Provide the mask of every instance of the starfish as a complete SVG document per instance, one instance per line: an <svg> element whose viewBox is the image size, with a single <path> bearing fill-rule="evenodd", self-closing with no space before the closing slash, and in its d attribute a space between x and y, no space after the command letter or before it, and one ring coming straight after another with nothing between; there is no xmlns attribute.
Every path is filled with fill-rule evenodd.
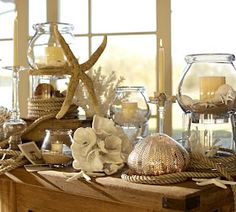
<svg viewBox="0 0 236 212"><path fill-rule="evenodd" d="M222 180L219 178L204 179L192 178L193 181L196 181L196 184L200 186L204 186L206 185L213 184L221 188L226 189L227 189L227 186L225 185L236 185L236 182L232 181Z"/></svg>
<svg viewBox="0 0 236 212"><path fill-rule="evenodd" d="M107 36L105 35L101 44L97 49L85 63L79 64L78 60L77 59L72 52L69 46L66 42L65 40L58 30L56 26L54 29L55 35L58 40L67 59L69 66L69 73L71 76L68 86L68 87L65 99L59 112L57 113L56 118L59 119L63 117L65 115L69 108L72 102L73 97L77 86L80 80L83 82L88 92L92 99L94 105L94 109L96 113L96 114L100 114L100 110L99 106L94 90L93 82L92 81L87 75L85 72L91 68L96 62L105 49L107 42Z"/></svg>

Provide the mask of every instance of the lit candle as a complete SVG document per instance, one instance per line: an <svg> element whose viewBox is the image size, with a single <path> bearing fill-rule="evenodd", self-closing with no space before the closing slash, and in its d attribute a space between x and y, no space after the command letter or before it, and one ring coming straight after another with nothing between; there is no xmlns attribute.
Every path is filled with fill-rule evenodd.
<svg viewBox="0 0 236 212"><path fill-rule="evenodd" d="M55 143L51 143L51 151L54 152L58 153L62 153L63 146L63 142L57 140Z"/></svg>
<svg viewBox="0 0 236 212"><path fill-rule="evenodd" d="M159 65L159 71L158 69L159 77L159 93L163 93L165 89L165 53L164 48L162 43L162 39L160 39L160 45L158 53L159 57L159 61L158 59Z"/></svg>
<svg viewBox="0 0 236 212"><path fill-rule="evenodd" d="M44 59L46 59L45 63L49 65L63 65L64 61L64 55L63 51L61 47L51 46L45 48L45 54L46 58Z"/></svg>
<svg viewBox="0 0 236 212"><path fill-rule="evenodd" d="M134 117L137 111L138 107L137 102L122 102L122 113L124 118L126 119L130 119Z"/></svg>
<svg viewBox="0 0 236 212"><path fill-rule="evenodd" d="M203 100L208 100L214 96L215 92L220 86L225 84L225 77L221 76L217 76L211 77L213 76L209 76L205 77L200 77L200 99Z"/></svg>
<svg viewBox="0 0 236 212"><path fill-rule="evenodd" d="M13 66L17 66L18 64L18 22L17 11L16 14L14 21L14 28L13 33L14 31L13 38Z"/></svg>

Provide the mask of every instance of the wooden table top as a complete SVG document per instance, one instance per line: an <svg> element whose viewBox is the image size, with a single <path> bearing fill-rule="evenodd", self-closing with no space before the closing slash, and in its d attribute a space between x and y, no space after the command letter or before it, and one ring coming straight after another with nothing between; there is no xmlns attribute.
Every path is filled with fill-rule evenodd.
<svg viewBox="0 0 236 212"><path fill-rule="evenodd" d="M93 178L91 182L88 182L82 179L69 182L66 181L68 170L52 170L29 173L22 167L14 170L5 174L7 176L1 176L0 179L9 178L17 183L30 185L75 195L93 198L105 201L120 202L135 205L141 207L146 207L152 209L168 208L178 210L188 210L196 208L205 208L199 211L205 211L205 209L214 207L216 208L223 204L231 204L233 201L233 195L231 189L222 189L212 185L202 187L198 186L192 181L188 181L181 183L169 185L154 185L138 184L124 181L120 177L120 173L114 176L110 176Z"/></svg>

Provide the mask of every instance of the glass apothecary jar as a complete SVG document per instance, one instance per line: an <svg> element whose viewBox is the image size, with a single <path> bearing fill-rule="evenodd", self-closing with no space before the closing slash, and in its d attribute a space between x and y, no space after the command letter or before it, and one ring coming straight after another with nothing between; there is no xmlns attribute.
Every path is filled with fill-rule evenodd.
<svg viewBox="0 0 236 212"><path fill-rule="evenodd" d="M234 117L234 113L236 108L236 70L233 63L236 57L232 54L194 54L192 55L187 55L185 58L187 65L178 87L177 99L180 106L186 114L185 119L188 123L186 124L187 128L185 134L185 142L190 149L203 148L207 151L213 148L217 149L220 147L235 149L235 141L234 129L232 125Z"/></svg>
<svg viewBox="0 0 236 212"><path fill-rule="evenodd" d="M148 103L148 99L145 88L142 86L121 86L116 88L116 95L110 107L110 116L116 124L122 127L125 132L133 142L137 137L146 135L148 129L146 128L148 127L147 123L150 117L150 111Z"/></svg>
<svg viewBox="0 0 236 212"><path fill-rule="evenodd" d="M46 22L48 23L40 23L33 25L33 29L35 30L35 34L30 41L27 55L29 64L33 69L50 68L61 67L59 68L67 67L67 60L62 49L58 40L55 34L55 27L61 33L68 45L70 45L73 43L74 39L72 32L73 28L73 25L66 23Z"/></svg>
<svg viewBox="0 0 236 212"><path fill-rule="evenodd" d="M70 147L73 141L72 134L72 130L68 129L48 129L44 132L46 132L46 134L44 138L43 143L41 147L42 152L42 156L44 160L47 164L56 165L63 165L65 166L69 164L72 160L72 155Z"/></svg>
<svg viewBox="0 0 236 212"><path fill-rule="evenodd" d="M33 27L36 31L29 44L28 53L28 57L29 65L33 69L29 70L30 80L30 97L28 100L28 117L32 119L36 119L44 115L51 113L55 113L59 112L62 105L63 104L70 79L70 75L66 74L66 71L68 71L68 65L67 60L57 38L55 34L55 29L56 27L66 41L70 48L73 41L73 37L72 32L73 27L71 24L63 23L41 23L39 24L35 24ZM78 113L77 108L74 104L70 108L68 113L66 114L67 118L76 118Z"/></svg>

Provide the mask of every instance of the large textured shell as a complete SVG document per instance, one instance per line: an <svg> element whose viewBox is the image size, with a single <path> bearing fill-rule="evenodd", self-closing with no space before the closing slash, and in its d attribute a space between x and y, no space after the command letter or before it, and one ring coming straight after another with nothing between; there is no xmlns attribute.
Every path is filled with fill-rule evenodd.
<svg viewBox="0 0 236 212"><path fill-rule="evenodd" d="M134 150L130 154L128 158L128 165L130 169L139 175L159 175L178 172L185 170L189 162L189 156L187 151L183 147L170 137L166 135L157 134L153 134L148 136L135 146Z"/></svg>

